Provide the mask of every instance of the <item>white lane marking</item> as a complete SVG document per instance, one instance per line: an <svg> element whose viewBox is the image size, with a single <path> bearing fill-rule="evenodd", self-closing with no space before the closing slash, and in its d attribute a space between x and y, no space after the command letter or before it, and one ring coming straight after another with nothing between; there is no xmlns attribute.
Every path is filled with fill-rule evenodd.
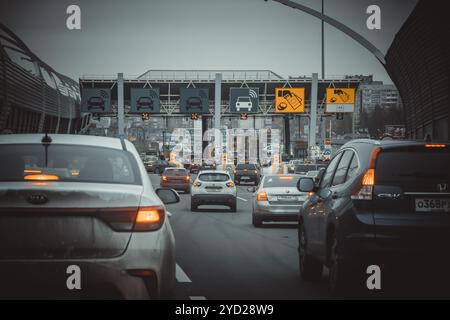
<svg viewBox="0 0 450 320"><path fill-rule="evenodd" d="M183 283L190 283L192 282L185 272L182 269L177 263L176 266L176 278L178 282Z"/></svg>
<svg viewBox="0 0 450 320"><path fill-rule="evenodd" d="M249 200L239 197L237 197L238 199L243 201L246 202Z"/></svg>
<svg viewBox="0 0 450 320"><path fill-rule="evenodd" d="M190 298L189 296L190 300L207 300L206 297L202 296L190 296Z"/></svg>

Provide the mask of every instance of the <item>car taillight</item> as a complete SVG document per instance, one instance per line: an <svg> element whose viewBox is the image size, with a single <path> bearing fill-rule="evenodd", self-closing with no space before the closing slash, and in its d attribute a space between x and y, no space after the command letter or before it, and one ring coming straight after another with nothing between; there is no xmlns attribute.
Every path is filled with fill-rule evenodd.
<svg viewBox="0 0 450 320"><path fill-rule="evenodd" d="M29 174L24 176L24 180L39 181L55 181L60 179L59 176L50 174Z"/></svg>
<svg viewBox="0 0 450 320"><path fill-rule="evenodd" d="M168 177L166 176L162 176L162 181L168 181Z"/></svg>
<svg viewBox="0 0 450 320"><path fill-rule="evenodd" d="M198 181L197 181L193 183L193 186L196 187L200 187L201 185L202 184Z"/></svg>
<svg viewBox="0 0 450 320"><path fill-rule="evenodd" d="M360 186L358 190L351 195L351 199L358 200L372 200L373 196L373 190L375 183L375 166L377 157L381 150L382 149L378 147L372 151L369 168L366 171L362 177Z"/></svg>
<svg viewBox="0 0 450 320"><path fill-rule="evenodd" d="M266 192L259 192L257 195L257 201L268 201L268 197Z"/></svg>
<svg viewBox="0 0 450 320"><path fill-rule="evenodd" d="M190 177L188 176L186 176L185 179L186 181L190 181Z"/></svg>
<svg viewBox="0 0 450 320"><path fill-rule="evenodd" d="M159 206L149 206L151 207L129 208L110 208L100 209L99 215L102 220L109 224L112 229L119 232L127 232L138 231L136 232L153 231L158 230L163 224L165 216L165 211L163 207Z"/></svg>
<svg viewBox="0 0 450 320"><path fill-rule="evenodd" d="M447 146L444 144L425 144L425 147L428 148L444 148Z"/></svg>
<svg viewBox="0 0 450 320"><path fill-rule="evenodd" d="M164 208L160 206L154 206L150 207L142 207L138 210L135 223L134 231L151 231L158 230L162 225L164 220L165 212Z"/></svg>
<svg viewBox="0 0 450 320"><path fill-rule="evenodd" d="M230 181L231 182L227 182L226 185L227 187L231 188L235 186L234 182Z"/></svg>
<svg viewBox="0 0 450 320"><path fill-rule="evenodd" d="M257 174L258 173L257 170L254 170L254 173Z"/></svg>

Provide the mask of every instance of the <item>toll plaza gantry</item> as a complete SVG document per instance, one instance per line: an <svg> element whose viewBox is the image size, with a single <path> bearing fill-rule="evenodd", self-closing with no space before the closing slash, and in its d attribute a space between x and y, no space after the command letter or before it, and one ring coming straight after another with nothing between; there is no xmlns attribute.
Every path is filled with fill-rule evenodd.
<svg viewBox="0 0 450 320"><path fill-rule="evenodd" d="M332 107L327 100L328 90L335 89L344 94L346 89L355 91L365 76L337 76L319 80L316 73L311 76L283 77L269 70L150 70L138 76L125 76L121 74L108 76L86 75L79 79L82 101L82 112L105 117L111 116L118 117L119 134L124 134L123 129L122 116L133 115L169 118L174 117L188 117L201 120L203 132L208 128L207 122L212 124L208 127L221 128L221 119L230 118L247 119L253 129L257 129L256 119L282 117L284 126L284 146L287 153L290 142L290 121L295 117L307 117L309 124L308 146L315 145L316 131L316 121L318 117L328 117L343 113L353 113L354 101L350 101L351 109L345 108L346 104L339 104L338 109L325 107Z"/></svg>

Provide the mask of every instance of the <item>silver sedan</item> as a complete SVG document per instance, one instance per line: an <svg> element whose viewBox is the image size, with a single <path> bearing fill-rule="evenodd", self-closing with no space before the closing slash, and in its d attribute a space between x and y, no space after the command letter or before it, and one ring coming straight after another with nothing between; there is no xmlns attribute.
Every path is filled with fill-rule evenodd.
<svg viewBox="0 0 450 320"><path fill-rule="evenodd" d="M0 174L0 296L6 298L24 297L31 298L116 298L139 299L170 297L175 287L175 242L165 205L180 201L177 193L169 189L153 189L143 164L134 146L127 140L94 136L23 134L23 135L0 135L0 153L2 157Z"/></svg>
<svg viewBox="0 0 450 320"><path fill-rule="evenodd" d="M252 209L252 222L255 227L260 227L264 221L297 221L300 208L306 200L308 195L307 193L301 192L297 189L297 183L301 175L287 174L285 175L268 175L264 176L259 185L253 188L249 188L248 191L253 192Z"/></svg>

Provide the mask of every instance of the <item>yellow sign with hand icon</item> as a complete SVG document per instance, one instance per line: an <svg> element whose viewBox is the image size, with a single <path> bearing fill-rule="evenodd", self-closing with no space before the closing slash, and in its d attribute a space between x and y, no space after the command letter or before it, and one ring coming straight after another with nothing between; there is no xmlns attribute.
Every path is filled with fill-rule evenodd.
<svg viewBox="0 0 450 320"><path fill-rule="evenodd" d="M354 111L355 97L355 88L326 88L326 112L335 113L339 113L352 112Z"/></svg>
<svg viewBox="0 0 450 320"><path fill-rule="evenodd" d="M304 102L305 100L304 97L305 88L276 88L275 107L275 113L305 113Z"/></svg>

